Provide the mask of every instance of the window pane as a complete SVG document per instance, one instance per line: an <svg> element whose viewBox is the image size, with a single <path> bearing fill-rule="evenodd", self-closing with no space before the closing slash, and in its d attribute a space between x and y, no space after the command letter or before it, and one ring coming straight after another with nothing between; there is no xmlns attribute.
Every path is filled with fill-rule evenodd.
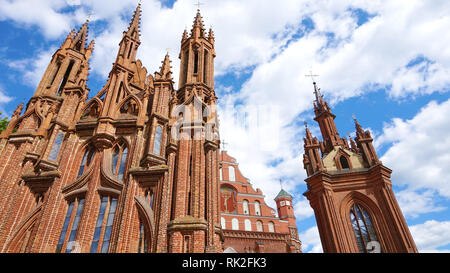
<svg viewBox="0 0 450 273"><path fill-rule="evenodd" d="M56 137L54 142L49 156L48 159L52 161L56 161L61 145L64 137L62 133L59 133Z"/></svg>
<svg viewBox="0 0 450 273"><path fill-rule="evenodd" d="M74 205L75 202L73 200L69 205L69 207L67 211L66 216L60 236L58 243L56 252L58 253L61 252L62 246L64 242L66 235L72 212Z"/></svg>
<svg viewBox="0 0 450 273"><path fill-rule="evenodd" d="M121 157L121 161L118 175L119 179L122 179L123 177L124 172L125 168L125 165L127 157L127 148L125 147L122 153Z"/></svg>
<svg viewBox="0 0 450 273"><path fill-rule="evenodd" d="M358 248L361 253L367 252L367 244L371 241L376 241L378 240L369 214L365 211L363 207L358 205L354 205L350 211L350 218L354 232Z"/></svg>
<svg viewBox="0 0 450 273"><path fill-rule="evenodd" d="M162 128L161 126L157 126L155 134L155 138L153 152L154 154L158 154L158 156L161 152L160 153L161 148L162 132Z"/></svg>
<svg viewBox="0 0 450 273"><path fill-rule="evenodd" d="M113 174L116 174L117 163L118 159L119 151L119 147L116 147L113 153L112 162L112 164L111 169Z"/></svg>
<svg viewBox="0 0 450 273"><path fill-rule="evenodd" d="M109 242L110 241L104 241L102 245L101 252L102 253L106 253L108 252Z"/></svg>
<svg viewBox="0 0 450 273"><path fill-rule="evenodd" d="M79 170L78 177L82 175L83 174L87 159L88 153L88 152L87 150L84 154Z"/></svg>

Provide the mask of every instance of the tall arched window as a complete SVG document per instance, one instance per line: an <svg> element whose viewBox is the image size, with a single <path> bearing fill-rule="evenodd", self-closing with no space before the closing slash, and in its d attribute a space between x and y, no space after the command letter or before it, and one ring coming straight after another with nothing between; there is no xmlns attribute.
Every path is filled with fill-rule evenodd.
<svg viewBox="0 0 450 273"><path fill-rule="evenodd" d="M268 228L269 232L275 232L274 223L273 222L269 222L268 224Z"/></svg>
<svg viewBox="0 0 450 273"><path fill-rule="evenodd" d="M226 221L224 217L221 217L221 225L222 229L226 229Z"/></svg>
<svg viewBox="0 0 450 273"><path fill-rule="evenodd" d="M112 162L112 173L117 176L118 176L119 179L123 179L124 171L125 173L125 168L127 157L127 148L125 144L120 144L115 147L113 151Z"/></svg>
<svg viewBox="0 0 450 273"><path fill-rule="evenodd" d="M49 155L48 159L52 161L56 161L62 144L64 136L63 133L58 133L56 137L55 138L52 148Z"/></svg>
<svg viewBox="0 0 450 273"><path fill-rule="evenodd" d="M251 221L249 219L245 219L244 223L244 227L245 231L251 231L252 229L251 225Z"/></svg>
<svg viewBox="0 0 450 273"><path fill-rule="evenodd" d="M91 147L88 147L85 152L81 162L78 174L78 177L80 177L84 172L90 164L95 153L95 148Z"/></svg>
<svg viewBox="0 0 450 273"><path fill-rule="evenodd" d="M254 208L255 206L255 214L259 216L261 215L260 207L260 203L259 201L255 201Z"/></svg>
<svg viewBox="0 0 450 273"><path fill-rule="evenodd" d="M340 156L340 162L342 169L349 169L349 164L347 160L344 156Z"/></svg>
<svg viewBox="0 0 450 273"><path fill-rule="evenodd" d="M219 169L220 181L223 181L223 176L222 172L223 174L222 168Z"/></svg>
<svg viewBox="0 0 450 273"><path fill-rule="evenodd" d="M145 226L144 225L141 220L140 224L139 241L138 249L138 253L148 253L148 238Z"/></svg>
<svg viewBox="0 0 450 273"><path fill-rule="evenodd" d="M239 222L237 218L233 218L232 221L232 229L235 230L239 230Z"/></svg>
<svg viewBox="0 0 450 273"><path fill-rule="evenodd" d="M114 219L117 203L117 198L104 196L101 199L101 203L95 228L94 235L91 245L91 253L98 253L96 252L107 253L108 251L109 245L111 237L112 227Z"/></svg>
<svg viewBox="0 0 450 273"><path fill-rule="evenodd" d="M258 232L263 232L263 223L259 220L257 221L256 222L256 227Z"/></svg>
<svg viewBox="0 0 450 273"><path fill-rule="evenodd" d="M56 251L58 253L62 252L64 245L66 246L66 252L71 252L74 241L75 243L75 239L77 232L78 226L83 208L84 204L84 198L77 198L70 203L66 215L63 226L58 243Z"/></svg>
<svg viewBox="0 0 450 273"><path fill-rule="evenodd" d="M243 203L243 213L247 215L249 214L249 202L246 200L244 200Z"/></svg>
<svg viewBox="0 0 450 273"><path fill-rule="evenodd" d="M156 154L160 155L161 154L161 150L162 134L162 128L161 126L157 126L155 132L155 137L154 142L153 153Z"/></svg>
<svg viewBox="0 0 450 273"><path fill-rule="evenodd" d="M364 209L363 207L355 203L350 210L350 218L356 239L357 244L358 248L361 253L367 253L367 244L372 241L378 241L378 239L373 226L372 221L368 213Z"/></svg>
<svg viewBox="0 0 450 273"><path fill-rule="evenodd" d="M235 168L233 166L229 166L228 168L229 172L229 181L235 181Z"/></svg>
<svg viewBox="0 0 450 273"><path fill-rule="evenodd" d="M148 201L149 206L153 209L154 198L154 194L152 189L148 190L146 190L145 195L145 199L147 203Z"/></svg>

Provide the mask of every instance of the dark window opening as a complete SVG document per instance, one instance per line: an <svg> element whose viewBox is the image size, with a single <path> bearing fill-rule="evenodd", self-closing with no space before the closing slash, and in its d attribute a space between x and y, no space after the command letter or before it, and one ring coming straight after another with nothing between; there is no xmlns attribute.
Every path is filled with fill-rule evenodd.
<svg viewBox="0 0 450 273"><path fill-rule="evenodd" d="M129 59L130 57L133 46L133 43L131 43L128 54L127 58Z"/></svg>
<svg viewBox="0 0 450 273"><path fill-rule="evenodd" d="M198 60L199 58L197 50L194 54L194 72L192 73L197 74L198 72Z"/></svg>
<svg viewBox="0 0 450 273"><path fill-rule="evenodd" d="M53 84L56 77L60 69L61 65L61 64L59 61L57 64L57 68L52 77L52 79L50 85L51 86Z"/></svg>
<svg viewBox="0 0 450 273"><path fill-rule="evenodd" d="M207 83L208 77L207 72L208 74L208 52L206 49L204 52L204 56L203 73L203 81L206 85Z"/></svg>
<svg viewBox="0 0 450 273"><path fill-rule="evenodd" d="M69 65L63 78L61 82L60 86L58 90L57 95L61 95L62 91L64 88L66 84L69 77L69 76L74 64L74 61L70 61Z"/></svg>
<svg viewBox="0 0 450 273"><path fill-rule="evenodd" d="M120 98L122 94L123 88L123 82L121 82L119 88L116 99L116 103L118 103Z"/></svg>
<svg viewBox="0 0 450 273"><path fill-rule="evenodd" d="M341 168L344 169L349 169L349 164L347 160L344 156L341 156L340 159Z"/></svg>
<svg viewBox="0 0 450 273"><path fill-rule="evenodd" d="M185 84L187 80L188 67L189 55L189 50L186 50L184 54L183 69L183 80L182 84Z"/></svg>

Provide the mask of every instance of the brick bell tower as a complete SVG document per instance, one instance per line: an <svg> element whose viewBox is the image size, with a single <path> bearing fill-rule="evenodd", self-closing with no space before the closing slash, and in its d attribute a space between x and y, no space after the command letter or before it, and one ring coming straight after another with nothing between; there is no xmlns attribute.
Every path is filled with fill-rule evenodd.
<svg viewBox="0 0 450 273"><path fill-rule="evenodd" d="M278 216L281 220L287 221L291 240L288 244L291 252L294 253L299 249L301 249L301 245L299 243L298 233L296 221L292 200L292 196L282 188L276 197L275 196L275 201L277 206Z"/></svg>
<svg viewBox="0 0 450 273"><path fill-rule="evenodd" d="M303 164L308 176L305 180L308 189L304 194L308 199L314 211L324 252L335 253L368 252L401 252L416 253L417 249L405 220L392 190L392 184L390 180L391 170L383 165L379 160L372 143L373 140L369 131L364 131L355 118L356 136L354 140L350 138L350 147L346 138L340 137L334 122L335 116L321 94L320 90L314 81L314 91L316 99L314 103L315 120L319 125L323 141L314 138L306 125L306 136L304 140L304 147Z"/></svg>
<svg viewBox="0 0 450 273"><path fill-rule="evenodd" d="M219 140L216 104L217 99L214 89L214 60L215 56L214 43L214 35L211 28L207 34L199 11L198 9L190 35L185 29L182 36L180 54L180 69L179 88L173 96L171 103L171 114L170 125L171 129L170 148L175 158L175 175L173 187L173 201L170 221L168 225L169 243L169 252L221 252L223 237L220 224L219 203Z"/></svg>

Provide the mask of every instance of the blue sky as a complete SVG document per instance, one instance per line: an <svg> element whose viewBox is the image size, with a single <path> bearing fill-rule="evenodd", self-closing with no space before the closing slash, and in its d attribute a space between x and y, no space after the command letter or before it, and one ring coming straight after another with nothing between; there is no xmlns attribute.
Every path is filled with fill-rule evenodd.
<svg viewBox="0 0 450 273"><path fill-rule="evenodd" d="M269 205L274 206L273 199L279 191L278 179L283 179L285 188L295 196L295 207L300 236L306 253L321 251L314 215L302 193L307 189L303 180L306 176L302 164L304 127L302 122L307 121L314 135L320 137L312 112L313 90L311 79L304 76L311 70L320 75L316 79L337 118L336 123L342 137L355 131L352 117L354 113L364 128L371 130L379 156L385 165L393 170L392 180L395 193L420 251L450 251L450 218L448 208L450 204L450 116L450 76L450 53L449 49L450 5L447 1L404 0L390 1L328 1L284 0L275 5L273 1L249 0L208 0L200 7L206 28L212 26L216 36L215 88L219 98L221 135L228 144L227 151L240 162L240 169L256 188L262 188ZM0 0L0 29L3 38L0 42L0 109L9 117L19 103L31 97L52 55L72 28L78 29L91 11L89 38L96 41L88 84L91 91L93 97L103 86L117 51L122 32L127 26L138 1L132 0L95 1L91 0ZM138 56L150 72L158 70L168 47L176 81L179 69L178 51L183 30L191 28L196 9L194 0L163 1L145 0L143 4L141 43Z"/></svg>

